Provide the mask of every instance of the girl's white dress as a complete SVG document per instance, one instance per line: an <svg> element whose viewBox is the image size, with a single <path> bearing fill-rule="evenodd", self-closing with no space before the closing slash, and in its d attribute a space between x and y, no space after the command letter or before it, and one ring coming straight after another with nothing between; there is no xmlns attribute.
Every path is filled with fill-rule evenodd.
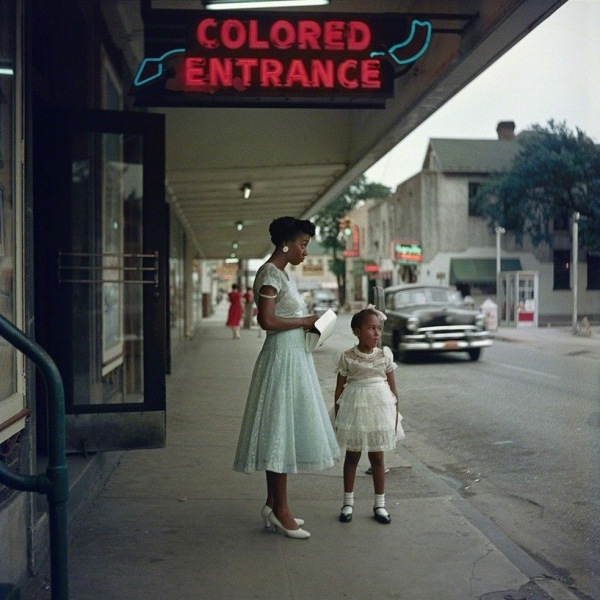
<svg viewBox="0 0 600 600"><path fill-rule="evenodd" d="M304 329L299 328L285 331L267 331L265 341L255 364L240 432L233 469L248 473L260 470L267 470L279 473L294 473L298 471L313 471L331 467L340 454L314 365L312 353L306 350ZM307 304L297 290L293 280L271 263L266 263L255 273L254 294L257 299L261 286L271 286L277 290L275 312L277 316L288 318L304 316Z"/></svg>
<svg viewBox="0 0 600 600"><path fill-rule="evenodd" d="M347 379L344 389L337 401L339 407L335 423L337 440L341 448L351 451L361 451L370 452L395 450L397 440L405 437L401 424L402 417L399 413L396 425L397 412L396 399L387 382L387 374L397 368L391 351L388 347L374 348L371 354L360 352L356 346L341 354L338 364L338 372Z"/></svg>

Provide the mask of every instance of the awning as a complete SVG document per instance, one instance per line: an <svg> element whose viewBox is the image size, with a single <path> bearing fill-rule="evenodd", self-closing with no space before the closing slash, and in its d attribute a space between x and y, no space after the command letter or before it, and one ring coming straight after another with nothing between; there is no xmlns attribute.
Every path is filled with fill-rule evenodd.
<svg viewBox="0 0 600 600"><path fill-rule="evenodd" d="M450 284L463 283L471 284L476 283L494 283L496 280L496 259L462 258L452 258L450 261ZM516 258L506 258L501 260L501 271L518 271L522 270L520 259Z"/></svg>

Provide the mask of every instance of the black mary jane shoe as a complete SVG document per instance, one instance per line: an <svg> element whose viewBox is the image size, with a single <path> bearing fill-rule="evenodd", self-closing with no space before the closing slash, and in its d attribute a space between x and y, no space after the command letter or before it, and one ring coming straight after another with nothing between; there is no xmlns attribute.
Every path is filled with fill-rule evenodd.
<svg viewBox="0 0 600 600"><path fill-rule="evenodd" d="M391 522L391 517L387 512L388 511L384 508L386 507L375 507L373 508L374 516L375 520L380 523L383 524L390 524ZM382 514L377 511L381 509L386 510L386 513L387 514Z"/></svg>
<svg viewBox="0 0 600 600"><path fill-rule="evenodd" d="M348 507L353 509L353 506L349 505L344 505L342 508L342 512L340 512L339 518L340 522L347 523L351 522L352 520L353 512L348 513L344 513L343 510L344 508Z"/></svg>

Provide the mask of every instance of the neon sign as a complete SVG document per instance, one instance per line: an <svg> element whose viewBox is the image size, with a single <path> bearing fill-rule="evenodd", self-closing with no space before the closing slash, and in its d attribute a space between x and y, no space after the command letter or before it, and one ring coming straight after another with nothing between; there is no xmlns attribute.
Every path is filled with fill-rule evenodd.
<svg viewBox="0 0 600 600"><path fill-rule="evenodd" d="M138 105L259 105L266 102L281 103L290 106L351 104L355 106L383 106L386 98L393 97L394 81L399 67L405 68L423 56L430 43L432 30L430 22L409 19L400 15L318 13L311 15L266 13L242 19L239 12L216 18L213 13L200 13L200 17L186 16L179 45L173 45L172 32L170 39L171 47L155 42L146 45L146 57L141 63L134 77L132 90Z"/></svg>
<svg viewBox="0 0 600 600"><path fill-rule="evenodd" d="M422 248L419 242L405 241L396 241L392 243L393 245L393 256L396 261L402 264L418 264L422 262Z"/></svg>
<svg viewBox="0 0 600 600"><path fill-rule="evenodd" d="M359 229L357 225L352 225L352 245L351 249L343 250L342 253L343 257L358 257L360 253L360 238Z"/></svg>

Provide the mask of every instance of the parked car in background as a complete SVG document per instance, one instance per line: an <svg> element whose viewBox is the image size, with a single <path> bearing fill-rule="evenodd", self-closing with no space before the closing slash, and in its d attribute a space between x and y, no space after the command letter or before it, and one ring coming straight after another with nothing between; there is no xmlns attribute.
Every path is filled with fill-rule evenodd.
<svg viewBox="0 0 600 600"><path fill-rule="evenodd" d="M490 333L486 330L484 316L481 312L464 306L460 293L452 287L414 284L407 284L384 289L385 310L387 318L384 322L382 337L383 344L388 346L399 359L406 360L411 353L422 352L466 352L471 360L475 361L479 359L483 348L492 344Z"/></svg>
<svg viewBox="0 0 600 600"><path fill-rule="evenodd" d="M307 304L308 304L309 313L312 314L322 315L329 309L333 310L337 313L339 309L339 305L336 293L334 291L326 289L317 289L312 291L311 296Z"/></svg>

